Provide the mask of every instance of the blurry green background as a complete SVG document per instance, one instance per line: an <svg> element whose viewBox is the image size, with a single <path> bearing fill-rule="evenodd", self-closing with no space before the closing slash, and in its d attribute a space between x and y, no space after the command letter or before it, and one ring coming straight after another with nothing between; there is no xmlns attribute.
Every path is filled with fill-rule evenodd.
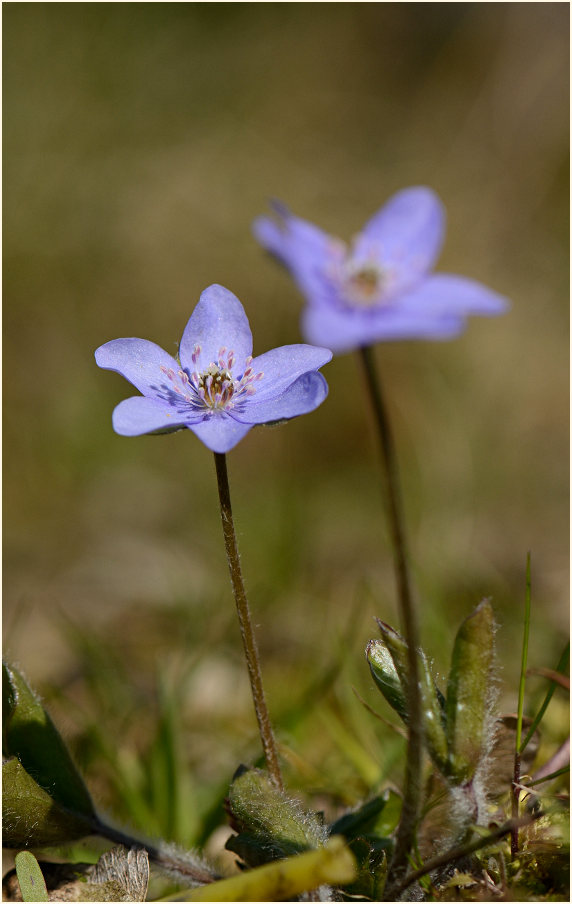
<svg viewBox="0 0 572 904"><path fill-rule="evenodd" d="M4 648L48 697L105 807L122 811L111 782L120 761L135 784L143 775L164 693L176 687L181 762L200 787L225 783L241 758L253 758L259 751L222 544L212 455L187 431L166 437L120 438L111 431L112 407L133 392L124 379L96 368L92 353L103 341L122 336L147 337L173 352L202 289L215 281L232 289L245 305L255 337L255 353L299 340L301 300L287 275L261 251L250 233L251 222L273 196L333 234L349 239L395 190L418 183L434 187L446 204L449 226L439 269L471 276L512 298L512 311L498 320L473 319L462 337L451 343L405 342L378 347L379 362L394 421L425 647L443 675L457 624L484 595L492 596L498 614L504 709L515 709L526 553L532 553L533 597L531 665L554 667L568 627L568 151L569 9L566 3L15 4L4 6ZM372 687L362 649L375 631L374 616L396 623L393 578L378 476L377 448L357 360L347 354L326 367L331 396L317 412L279 428L254 430L228 457L245 576L258 629L269 701L297 786L354 788L356 798L393 767L384 729L356 702L351 686L387 717L390 713ZM96 747L94 724L112 736L112 754ZM192 841L201 833L187 825L170 833Z"/></svg>

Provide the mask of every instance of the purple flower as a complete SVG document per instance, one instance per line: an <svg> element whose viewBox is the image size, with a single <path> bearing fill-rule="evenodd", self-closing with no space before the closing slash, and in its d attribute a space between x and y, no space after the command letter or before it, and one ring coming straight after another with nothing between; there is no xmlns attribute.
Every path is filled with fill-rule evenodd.
<svg viewBox="0 0 572 904"><path fill-rule="evenodd" d="M274 204L275 218L261 217L254 222L254 232L259 241L288 268L307 302L303 315L302 330L307 341L326 346L339 353L383 341L401 339L447 339L459 334L465 326L465 317L470 314L497 315L508 309L507 300L475 281L459 276L431 272L441 249L445 225L445 211L434 191L424 187L412 187L397 193L373 217L350 245L328 235L312 224L293 215L281 204Z"/></svg>
<svg viewBox="0 0 572 904"><path fill-rule="evenodd" d="M330 349L300 344L280 347L252 359L252 335L244 309L234 294L219 285L212 285L204 291L186 326L180 345L178 361L153 342L132 338L112 340L96 350L95 355L98 366L122 373L143 395L123 400L113 411L113 427L118 434L130 436L169 431L189 427L212 452L225 453L238 443L254 425L286 420L314 410L325 400L328 391L327 382L317 370L332 358Z"/></svg>

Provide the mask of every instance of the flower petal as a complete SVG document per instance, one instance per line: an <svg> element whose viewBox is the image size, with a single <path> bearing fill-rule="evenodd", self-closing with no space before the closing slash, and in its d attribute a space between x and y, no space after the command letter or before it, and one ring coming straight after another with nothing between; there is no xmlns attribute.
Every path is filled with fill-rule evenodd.
<svg viewBox="0 0 572 904"><path fill-rule="evenodd" d="M440 252L445 230L445 210L439 198L431 189L424 187L412 187L396 193L367 224L356 242L356 251L364 251L363 246L370 245L376 248L378 260L382 267L392 273L394 286L398 289L413 284L432 269Z"/></svg>
<svg viewBox="0 0 572 904"><path fill-rule="evenodd" d="M285 205L275 201L272 205L277 219L263 216L256 219L253 224L253 231L256 238L267 250L275 255L288 267L296 267L298 258L310 258L321 257L327 254L333 238L313 224L292 214Z"/></svg>
<svg viewBox="0 0 572 904"><path fill-rule="evenodd" d="M185 328L180 344L179 353L182 366L191 371L199 371L206 370L210 364L218 361L220 348L225 348L227 352L233 350L238 372L243 368L245 359L252 354L252 335L246 314L242 305L234 294L220 285L214 284L204 290ZM192 357L196 346L200 346L200 353L195 363Z"/></svg>
<svg viewBox="0 0 572 904"><path fill-rule="evenodd" d="M187 412L178 411L165 402L141 396L136 396L124 400L117 405L112 415L113 429L119 434L125 436L136 436L156 432L169 432L187 425L189 418Z"/></svg>
<svg viewBox="0 0 572 904"><path fill-rule="evenodd" d="M312 223L295 216L282 204L275 202L273 206L276 214L276 220L269 217L258 217L253 224L254 235L266 250L275 255L290 271L302 292L311 300L315 289L319 289L324 273L340 253L341 242L324 232Z"/></svg>
<svg viewBox="0 0 572 904"><path fill-rule="evenodd" d="M275 220L267 216L259 216L253 223L252 228L255 237L263 247L270 253L274 255L287 267L291 267L290 254L290 238L285 228Z"/></svg>
<svg viewBox="0 0 572 904"><path fill-rule="evenodd" d="M232 412L232 416L243 423L254 424L259 424L290 419L315 410L325 399L328 393L328 385L322 374L315 372L310 372L302 375L278 397L262 401L254 401L250 400L238 409Z"/></svg>
<svg viewBox="0 0 572 904"><path fill-rule="evenodd" d="M307 306L302 315L302 332L308 341L327 345L336 355L347 352L382 341L415 339L436 340L450 339L462 332L466 323L462 317L431 312L425 313L416 310L402 312L396 306L365 312L336 310Z"/></svg>
<svg viewBox="0 0 572 904"><path fill-rule="evenodd" d="M219 453L226 453L238 443L252 427L252 423L240 423L225 412L220 411L203 418L200 422L187 425L196 435L211 451Z"/></svg>
<svg viewBox="0 0 572 904"><path fill-rule="evenodd" d="M449 314L468 315L498 315L506 311L510 305L508 299L489 289L478 282L467 278L450 274L435 274L428 277L417 287L406 293L400 299L400 303L409 306L415 306L419 309L425 308Z"/></svg>
<svg viewBox="0 0 572 904"><path fill-rule="evenodd" d="M304 373L316 370L331 360L332 352L327 348L320 348L312 345L296 344L276 348L261 355L253 360L251 366L255 374L263 373L263 378L255 384L256 392L252 398L254 402L258 402L279 396L295 381Z"/></svg>
<svg viewBox="0 0 572 904"><path fill-rule="evenodd" d="M173 393L173 385L181 385L178 377L179 365L175 359L152 341L134 338L123 338L110 341L98 348L95 353L96 362L101 368L115 371L121 374L146 396L161 398ZM174 373L174 383L167 378L161 367Z"/></svg>

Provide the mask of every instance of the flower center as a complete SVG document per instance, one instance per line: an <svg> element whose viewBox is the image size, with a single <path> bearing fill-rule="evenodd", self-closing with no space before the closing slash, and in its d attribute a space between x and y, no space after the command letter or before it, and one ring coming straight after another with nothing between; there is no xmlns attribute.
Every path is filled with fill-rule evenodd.
<svg viewBox="0 0 572 904"><path fill-rule="evenodd" d="M210 363L208 367L200 373L196 370L189 374L181 369L176 375L174 370L161 365L160 369L170 382L172 386L171 392L176 394L177 403L189 404L192 408L205 410L210 413L231 408L256 392L255 385L265 375L261 372L255 374L251 366L252 356L248 357L245 362L246 367L240 379L233 379L232 372L235 361L235 352L220 348L217 363ZM192 363L197 366L201 352L198 345L193 350Z"/></svg>
<svg viewBox="0 0 572 904"><path fill-rule="evenodd" d="M381 250L376 242L365 243L356 240L350 247L340 240L334 240L330 249L331 263L326 271L327 278L334 286L341 303L350 307L371 308L387 302L392 280L392 273L381 265Z"/></svg>
<svg viewBox="0 0 572 904"><path fill-rule="evenodd" d="M229 370L220 368L214 364L210 364L206 371L202 372L198 377L196 386L199 396L207 407L214 409L226 408L234 393L235 385Z"/></svg>
<svg viewBox="0 0 572 904"><path fill-rule="evenodd" d="M383 273L377 265L370 263L357 267L351 260L346 263L345 271L345 289L348 297L353 303L369 306L377 302L384 283Z"/></svg>

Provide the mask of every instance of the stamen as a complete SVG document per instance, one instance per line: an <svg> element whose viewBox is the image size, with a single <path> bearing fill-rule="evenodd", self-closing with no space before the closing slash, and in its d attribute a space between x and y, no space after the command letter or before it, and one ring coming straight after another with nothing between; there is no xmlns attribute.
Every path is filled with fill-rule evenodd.
<svg viewBox="0 0 572 904"><path fill-rule="evenodd" d="M234 380L231 372L235 362L235 352L222 347L218 351L218 363L211 362L207 368L201 372L194 369L190 375L181 369L178 373L183 385L191 392L182 393L177 389L178 394L182 394L187 402L194 407L200 407L212 412L218 410L227 410L234 407L241 397L251 396L256 390L252 384L263 377L263 373L254 374L253 369L250 365L252 361L252 356L248 356L245 362L246 367L240 379ZM200 349L196 345L193 354L193 362L196 362Z"/></svg>
<svg viewBox="0 0 572 904"><path fill-rule="evenodd" d="M353 306L364 307L371 307L383 302L389 275L380 263L380 248L374 244L367 248L354 249L346 254L345 259L341 260L335 268L330 277L338 286L346 302Z"/></svg>

